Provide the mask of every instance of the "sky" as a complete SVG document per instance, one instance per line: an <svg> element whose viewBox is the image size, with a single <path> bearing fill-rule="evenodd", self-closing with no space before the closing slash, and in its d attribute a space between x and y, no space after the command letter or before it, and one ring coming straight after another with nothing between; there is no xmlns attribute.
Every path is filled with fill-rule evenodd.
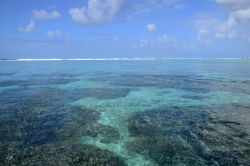
<svg viewBox="0 0 250 166"><path fill-rule="evenodd" d="M229 58L250 57L250 0L21 0L2 0L0 3L0 58L112 58L132 58L136 57L145 58Z"/></svg>

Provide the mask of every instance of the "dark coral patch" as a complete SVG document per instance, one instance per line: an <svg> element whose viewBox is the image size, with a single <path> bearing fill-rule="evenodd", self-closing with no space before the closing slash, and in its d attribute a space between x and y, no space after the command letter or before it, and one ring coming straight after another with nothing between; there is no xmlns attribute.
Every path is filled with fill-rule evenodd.
<svg viewBox="0 0 250 166"><path fill-rule="evenodd" d="M76 93L74 94L83 97L81 98L88 97L92 97L98 99L113 99L125 97L129 94L130 90L129 89L121 88L116 88L118 89L112 88L83 88L81 89L77 89L73 90L73 93Z"/></svg>
<svg viewBox="0 0 250 166"><path fill-rule="evenodd" d="M62 103L69 97L65 95L68 93L65 91L53 88L46 88L48 87L42 88L26 88L22 87L22 88L11 89L5 90L1 92L0 93L2 100L0 100L0 103L2 106L11 104L15 104L24 106L26 105L44 107L54 105L58 105L60 101Z"/></svg>
<svg viewBox="0 0 250 166"><path fill-rule="evenodd" d="M206 87L209 83L205 80L200 80L200 77L192 76L188 76L168 75L137 75L133 74L129 75L122 74L120 75L113 75L109 76L105 75L99 76L91 79L94 81L101 82L105 82L113 84L129 86L150 86L167 87L172 88L177 87L183 87L183 86L187 87L191 87L195 88L195 85L198 84L201 86L196 86L197 87L203 86L201 87L208 88Z"/></svg>
<svg viewBox="0 0 250 166"><path fill-rule="evenodd" d="M0 76L12 76L16 74L16 72L0 72Z"/></svg>
<svg viewBox="0 0 250 166"><path fill-rule="evenodd" d="M74 166L75 165L80 165L93 166L91 165L97 166L101 165L118 166L124 166L126 165L123 159L115 155L107 150L102 150L92 146L86 145L76 145L72 148L74 148L70 156L70 165Z"/></svg>
<svg viewBox="0 0 250 166"><path fill-rule="evenodd" d="M84 145L73 145L77 142L84 136L98 137L101 136L103 143L111 143L117 141L119 138L119 132L114 128L110 126L100 125L96 123L100 116L100 112L91 109L79 107L74 107L68 104L68 102L75 98L70 91L66 91L46 87L42 88L21 88L16 90L7 90L1 93L4 97L4 101L0 108L0 135L0 164L5 165L70 165L125 165L123 159L106 150L102 150L92 146Z"/></svg>
<svg viewBox="0 0 250 166"><path fill-rule="evenodd" d="M183 95L180 97L193 100L202 101L208 98L200 95L194 95L188 94L190 95Z"/></svg>
<svg viewBox="0 0 250 166"><path fill-rule="evenodd" d="M79 79L71 78L51 78L48 77L44 78L40 78L24 80L0 80L0 87L16 86L23 87L33 86L42 85L54 85L67 84L72 82L79 81Z"/></svg>
<svg viewBox="0 0 250 166"><path fill-rule="evenodd" d="M250 84L248 84L249 80L242 81L232 80L234 81L224 79L212 78L204 78L200 76L194 75L157 75L151 75L147 74L143 75L131 74L124 74L116 75L107 73L102 75L98 75L90 80L92 81L108 83L115 85L125 86L138 87L149 87L153 86L161 88L174 88L184 90L189 92L198 93L205 93L210 91L217 90L233 92L239 93L250 94Z"/></svg>
<svg viewBox="0 0 250 166"><path fill-rule="evenodd" d="M60 73L61 72L57 73L45 74L35 74L31 75L32 77L37 78L49 78L47 77L52 78L73 78L78 77L84 74L76 73L66 73L68 72Z"/></svg>
<svg viewBox="0 0 250 166"><path fill-rule="evenodd" d="M107 150L103 150L93 146L87 145L77 144L69 145L66 143L64 144L54 144L53 146L46 144L42 146L36 147L28 147L22 151L18 151L15 149L5 147L1 147L2 149L5 148L6 153L1 153L4 151L0 151L0 161L2 165L23 165L27 166L42 165L46 165L51 166L55 165L68 166L99 166L103 165L116 166L126 166L124 159L118 156ZM5 156L6 160L2 160Z"/></svg>
<svg viewBox="0 0 250 166"><path fill-rule="evenodd" d="M136 114L129 119L129 132L134 138L133 140L127 143L127 148L132 151L146 155L154 160L161 165L174 165L178 164L191 165L247 165L250 161L250 155L248 152L250 148L250 143L249 145L250 138L247 132L243 128L240 122L220 118L212 116L206 110L209 108L201 107L168 107L170 108L151 110Z"/></svg>

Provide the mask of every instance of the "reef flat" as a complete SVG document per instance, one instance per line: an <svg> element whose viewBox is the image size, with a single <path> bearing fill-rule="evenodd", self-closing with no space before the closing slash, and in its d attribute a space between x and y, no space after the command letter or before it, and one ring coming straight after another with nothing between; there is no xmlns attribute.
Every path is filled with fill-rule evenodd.
<svg viewBox="0 0 250 166"><path fill-rule="evenodd" d="M126 165L130 166L183 165L190 166L197 165L223 165L232 166L239 165L248 166L250 161L250 61L244 60L164 60L160 61L63 61L50 62L0 61L0 165L23 165L27 166L42 165L51 166L55 165L118 166Z"/></svg>

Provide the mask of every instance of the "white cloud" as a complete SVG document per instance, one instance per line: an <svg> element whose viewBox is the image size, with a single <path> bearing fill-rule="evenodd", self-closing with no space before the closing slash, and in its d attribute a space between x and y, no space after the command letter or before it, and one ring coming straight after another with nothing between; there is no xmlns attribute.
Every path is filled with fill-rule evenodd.
<svg viewBox="0 0 250 166"><path fill-rule="evenodd" d="M247 9L238 9L232 10L229 14L228 18L225 20L223 20L215 18L211 19L212 18L203 18L195 23L199 26L197 26L198 34L198 40L207 43L207 41L212 42L210 41L217 39L215 38L224 39L241 38L243 39L246 34L247 34L243 27L248 27L250 22L250 8L245 8ZM217 0L221 2L220 3L224 2L225 3L237 3L238 1L226 0ZM243 3L243 1L239 1L240 2L238 3ZM205 29L206 33L203 33Z"/></svg>
<svg viewBox="0 0 250 166"><path fill-rule="evenodd" d="M177 8L181 6L183 7L184 6L182 2L182 0L145 0L143 1L131 1L127 2L127 6L130 6L130 10L132 13L133 14L140 14L152 11L157 10L163 9L169 7Z"/></svg>
<svg viewBox="0 0 250 166"><path fill-rule="evenodd" d="M200 42L207 44L211 43L215 38L215 34L217 30L218 26L222 23L217 19L213 18L200 18L200 19L195 21L195 27L197 30L197 40Z"/></svg>
<svg viewBox="0 0 250 166"><path fill-rule="evenodd" d="M88 19L86 15L85 17L85 10L83 7L82 9L78 8L73 8L69 10L69 14L71 15L72 20L78 23L83 24L87 24L89 23L89 19Z"/></svg>
<svg viewBox="0 0 250 166"><path fill-rule="evenodd" d="M71 8L69 11L69 13L71 16L73 20L74 21L81 24L87 24L89 23L89 19L88 19L86 15L85 17L85 10L83 7L82 9L78 8Z"/></svg>
<svg viewBox="0 0 250 166"><path fill-rule="evenodd" d="M54 39L60 38L62 36L62 32L59 30L54 30L56 31L51 30L49 31L48 32L48 37Z"/></svg>
<svg viewBox="0 0 250 166"><path fill-rule="evenodd" d="M238 33L236 28L237 24L237 22L234 17L228 17L230 18L226 21L221 23L217 28L215 33L215 37L220 38L234 38L238 37Z"/></svg>
<svg viewBox="0 0 250 166"><path fill-rule="evenodd" d="M174 47L172 46L177 46L177 42L176 39L173 38L165 34L162 35L158 37L157 36L157 41L161 43L166 44L169 46Z"/></svg>
<svg viewBox="0 0 250 166"><path fill-rule="evenodd" d="M155 24L148 24L147 27L148 32L156 32L157 30L157 28Z"/></svg>
<svg viewBox="0 0 250 166"><path fill-rule="evenodd" d="M141 39L143 40L139 40L138 45L137 43L136 48L141 48L149 46L150 42L150 41L146 39Z"/></svg>
<svg viewBox="0 0 250 166"><path fill-rule="evenodd" d="M237 23L235 19L233 18L228 18L228 20L224 21L214 18L203 18L200 20L196 21L197 35L197 40L206 44L209 44L216 39L230 39L238 37Z"/></svg>
<svg viewBox="0 0 250 166"><path fill-rule="evenodd" d="M44 19L55 19L60 17L62 15L57 11L55 10L50 12L45 10L34 10L33 13L33 18L36 19L41 19L39 20Z"/></svg>
<svg viewBox="0 0 250 166"><path fill-rule="evenodd" d="M28 33L33 31L35 28L35 24L34 20L30 20L29 24L24 28L19 28L20 33L21 32L25 32Z"/></svg>
<svg viewBox="0 0 250 166"><path fill-rule="evenodd" d="M250 1L248 0L215 0L215 2L219 4L229 8L233 10L248 8L250 7Z"/></svg>
<svg viewBox="0 0 250 166"><path fill-rule="evenodd" d="M230 9L231 11L229 15L227 20L223 21L217 21L219 22L217 26L215 26L216 28L215 33L215 37L220 38L235 38L240 36L239 31L239 30L242 25L242 23L247 22L249 23L250 19L250 0L216 0L214 1L220 5L221 5Z"/></svg>
<svg viewBox="0 0 250 166"><path fill-rule="evenodd" d="M155 38L149 39L145 39L139 40L136 46L138 48L148 47L151 48L151 47L154 48L172 48L180 46L181 48L182 44L180 43L175 39L165 34L162 35Z"/></svg>
<svg viewBox="0 0 250 166"><path fill-rule="evenodd" d="M229 17L229 21L230 19L241 20L250 20L250 0L216 0L214 1L223 6L231 6L231 12Z"/></svg>
<svg viewBox="0 0 250 166"><path fill-rule="evenodd" d="M144 13L155 10L163 9L167 7L171 7L176 8L183 6L182 0L152 0L136 1L114 0L88 0L86 5L82 7L70 8L69 13L74 21L81 24L91 24L106 23L111 21L114 20L119 13L122 13L126 15L128 19L132 18L135 15Z"/></svg>
<svg viewBox="0 0 250 166"><path fill-rule="evenodd" d="M248 20L249 22L250 18L250 8L246 8L248 9L242 9L235 11L231 13L231 17L232 17L239 20Z"/></svg>
<svg viewBox="0 0 250 166"><path fill-rule="evenodd" d="M81 24L91 24L106 23L111 21L116 17L119 12L122 5L122 0L88 0L88 5L81 8L71 8L69 11L69 13L74 21Z"/></svg>

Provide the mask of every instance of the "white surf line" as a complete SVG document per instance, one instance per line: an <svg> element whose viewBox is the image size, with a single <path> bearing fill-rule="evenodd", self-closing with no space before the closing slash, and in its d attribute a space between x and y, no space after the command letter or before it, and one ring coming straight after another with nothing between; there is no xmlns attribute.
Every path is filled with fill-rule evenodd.
<svg viewBox="0 0 250 166"><path fill-rule="evenodd" d="M121 61L125 60L123 61L132 60L158 60L155 58L85 58L69 59L61 59L55 58L53 59L23 59L11 60L14 61Z"/></svg>
<svg viewBox="0 0 250 166"><path fill-rule="evenodd" d="M136 57L134 58L80 58L62 59L55 58L51 59L16 59L19 61L113 61L132 60L234 60L249 59L247 58L140 58Z"/></svg>
<svg viewBox="0 0 250 166"><path fill-rule="evenodd" d="M27 58L15 59L5 59L1 60L0 58L0 61L146 61L163 60L250 60L250 58L142 58L137 57L133 58L72 58L68 59L56 58L36 59Z"/></svg>
<svg viewBox="0 0 250 166"><path fill-rule="evenodd" d="M64 59L58 59L54 58L56 59L18 59L15 61L61 61Z"/></svg>

